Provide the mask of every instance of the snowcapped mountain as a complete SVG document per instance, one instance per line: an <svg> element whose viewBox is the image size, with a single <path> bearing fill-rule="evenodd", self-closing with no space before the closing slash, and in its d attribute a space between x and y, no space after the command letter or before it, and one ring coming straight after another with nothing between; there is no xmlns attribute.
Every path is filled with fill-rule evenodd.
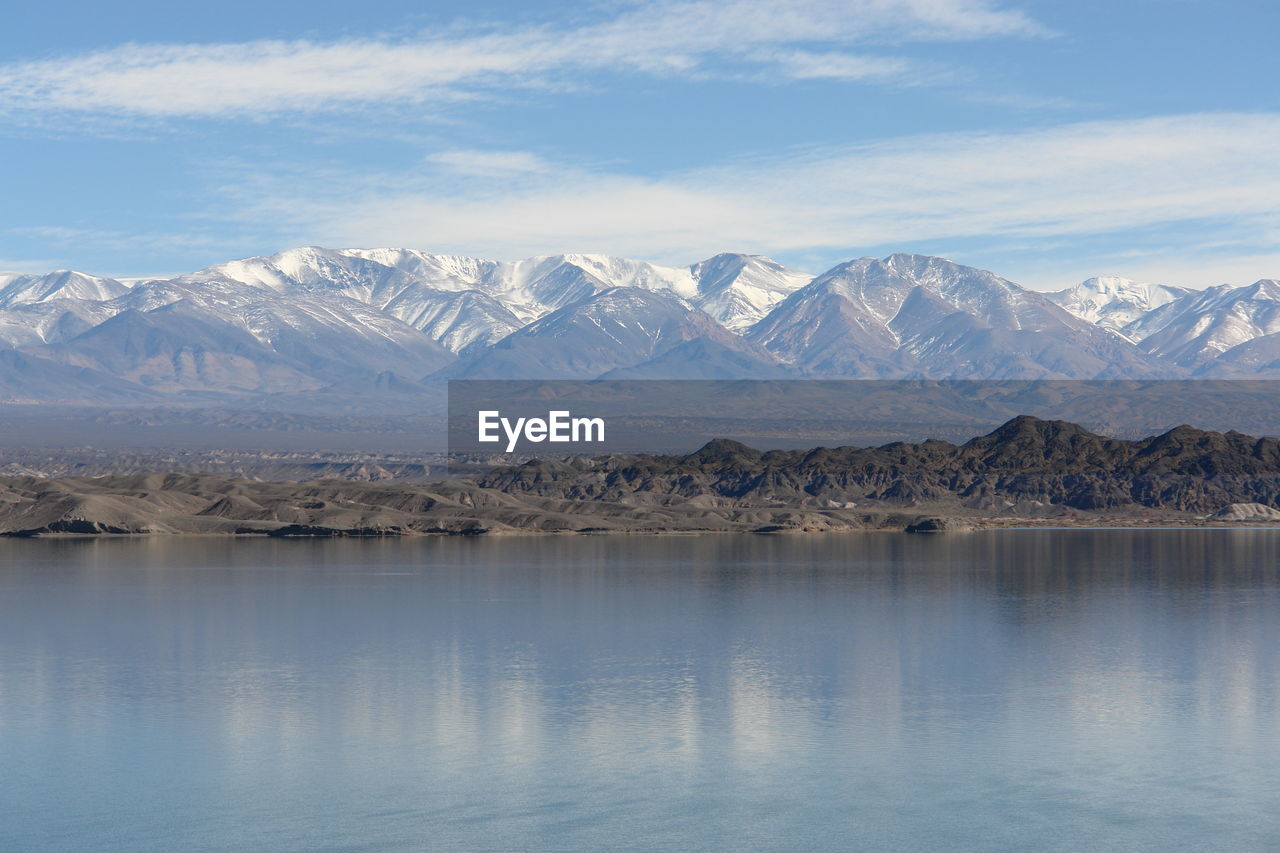
<svg viewBox="0 0 1280 853"><path fill-rule="evenodd" d="M84 332L114 315L117 311L107 302L67 299L23 304L0 310L0 350L8 348L14 349L62 341Z"/></svg>
<svg viewBox="0 0 1280 853"><path fill-rule="evenodd" d="M1189 368L1199 368L1237 347L1264 336L1280 332L1280 281L1267 279L1245 286L1222 285L1202 291L1193 291L1134 320L1121 331L1137 342L1144 351Z"/></svg>
<svg viewBox="0 0 1280 853"><path fill-rule="evenodd" d="M114 279L103 278L69 270L60 270L42 275L0 274L0 309L64 300L103 301L121 296L129 290L128 286Z"/></svg>
<svg viewBox="0 0 1280 853"><path fill-rule="evenodd" d="M117 377L163 393L202 388L234 393L317 388L323 385L297 368L237 324L219 319L182 299L149 312L127 309L69 341L31 350L32 354L66 366L82 368Z"/></svg>
<svg viewBox="0 0 1280 853"><path fill-rule="evenodd" d="M696 341L707 341L721 352L732 352L747 362L757 362L764 368L775 369L778 362L767 353L723 328L708 315L669 294L632 287L616 287L556 311L523 328L473 358L445 371L448 378L497 379L593 378L624 368L634 368L646 378L670 378L683 375L695 366L682 359L654 362L681 345Z"/></svg>
<svg viewBox="0 0 1280 853"><path fill-rule="evenodd" d="M17 346L44 360L98 370L168 392L193 389L243 392L303 391L354 376L376 375L391 363L415 376L436 371L454 359L452 355L417 328L314 280L290 283L264 277L241 283L226 276L197 274L176 279L138 282L131 287L98 290L90 295L117 296L105 299L58 299L20 305L0 312L0 336L12 342L19 328L28 334Z"/></svg>
<svg viewBox="0 0 1280 853"><path fill-rule="evenodd" d="M1066 312L1041 294L1030 291L991 273L933 257L899 254L884 259L864 258L839 265L791 295L746 334L782 359L817 375L949 378L1088 378L1112 376L1146 377L1168 372L1121 337Z"/></svg>
<svg viewBox="0 0 1280 853"><path fill-rule="evenodd" d="M491 345L524 326L528 322L496 299L478 290L432 291L420 285L411 285L381 307L383 311L419 330L451 352L463 355L476 348Z"/></svg>
<svg viewBox="0 0 1280 853"><path fill-rule="evenodd" d="M218 265L180 279L192 282L232 282L273 291L338 292L386 311L429 334L453 352L492 343L532 320L616 286L668 294L704 311L725 327L737 331L756 321L788 294L809 282L812 277L759 256L723 254L687 267L669 267L605 255L573 254L534 257L509 263L401 249L321 249L313 247L289 250L267 258L252 258Z"/></svg>
<svg viewBox="0 0 1280 853"><path fill-rule="evenodd" d="M1195 373L1196 377L1231 379L1280 379L1280 332L1257 337L1233 347L1200 367Z"/></svg>
<svg viewBox="0 0 1280 853"><path fill-rule="evenodd" d="M818 375L878 377L905 375L911 360L898 355L898 337L888 328L887 321L892 315L879 306L866 302L866 295L848 275L862 262L854 261L835 268L785 299L776 308L746 331L745 338L761 345L784 361Z"/></svg>
<svg viewBox="0 0 1280 853"><path fill-rule="evenodd" d="M126 294L130 288L122 282L67 270L41 275L0 274L0 348L16 348L60 341L85 331L110 317L115 312L103 306L106 301Z"/></svg>
<svg viewBox="0 0 1280 853"><path fill-rule="evenodd" d="M1101 276L1055 294L1033 292L997 275L940 258L903 254L847 261L814 278L758 255L724 253L683 268L594 254L560 254L506 262L404 249L326 249L311 247L233 261L170 279L109 279L66 270L39 276L0 273L0 352L10 352L0 398L31 401L48 382L47 399L154 400L173 394L357 394L383 387L416 390L440 378L775 378L795 376L865 378L1125 378L1280 375L1280 282L1194 291Z"/></svg>
<svg viewBox="0 0 1280 853"><path fill-rule="evenodd" d="M1116 276L1099 276L1087 280L1071 288L1044 294L1047 298L1079 318L1106 328L1119 331L1153 310L1192 293L1191 289L1155 284L1143 283Z"/></svg>
<svg viewBox="0 0 1280 853"><path fill-rule="evenodd" d="M726 328L739 333L761 319L787 296L809 283L814 277L785 267L763 256L723 253L690 267L690 271L697 284L697 296L692 300L694 304Z"/></svg>

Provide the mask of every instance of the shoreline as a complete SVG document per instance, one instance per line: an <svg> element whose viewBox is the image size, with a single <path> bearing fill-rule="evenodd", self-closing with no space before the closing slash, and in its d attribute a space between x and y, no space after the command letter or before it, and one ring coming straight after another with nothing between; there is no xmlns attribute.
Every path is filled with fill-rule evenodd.
<svg viewBox="0 0 1280 853"><path fill-rule="evenodd" d="M960 529L940 531L910 531L901 527L849 527L818 529L792 528L780 530L761 530L714 528L698 529L615 528L609 529L559 529L555 530L517 529L458 531L389 530L372 532L335 530L281 533L264 531L84 531L0 532L0 541L67 541L194 538L244 541L388 540L447 538L485 539L523 537L676 537L693 538L713 536L832 536L868 534L916 536L926 538L997 532L1164 532L1187 531L1225 532L1236 531L1280 531L1280 524L1224 521L1201 521L1179 524L1166 521L1148 524L1133 523L1101 524L1037 524L1029 519L1011 519L1011 523L977 524Z"/></svg>

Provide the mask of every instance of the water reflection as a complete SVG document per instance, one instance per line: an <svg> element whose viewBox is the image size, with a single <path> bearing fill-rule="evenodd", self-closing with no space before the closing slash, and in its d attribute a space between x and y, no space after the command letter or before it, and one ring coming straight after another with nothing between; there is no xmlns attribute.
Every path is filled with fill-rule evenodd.
<svg viewBox="0 0 1280 853"><path fill-rule="evenodd" d="M603 537L389 542L63 541L0 543L0 849L830 849L952 846L961 849L1263 849L1280 844L1280 788L1274 780L1280 655L1280 533L1219 531L1011 531L931 538L881 534L815 537Z"/></svg>

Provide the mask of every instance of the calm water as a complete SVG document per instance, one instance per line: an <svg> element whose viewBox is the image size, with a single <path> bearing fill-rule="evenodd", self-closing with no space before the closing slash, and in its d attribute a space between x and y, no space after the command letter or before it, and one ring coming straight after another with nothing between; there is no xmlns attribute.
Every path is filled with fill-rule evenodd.
<svg viewBox="0 0 1280 853"><path fill-rule="evenodd" d="M0 541L0 850L597 851L624 850L1280 850L1280 533L1260 531L1017 531L931 538L879 534L836 537L564 538L387 542Z"/></svg>

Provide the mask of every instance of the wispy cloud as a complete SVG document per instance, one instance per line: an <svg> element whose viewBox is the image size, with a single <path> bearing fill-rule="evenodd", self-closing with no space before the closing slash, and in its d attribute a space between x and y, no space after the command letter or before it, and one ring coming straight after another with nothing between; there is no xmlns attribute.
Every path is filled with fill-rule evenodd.
<svg viewBox="0 0 1280 853"><path fill-rule="evenodd" d="M230 44L132 44L94 53L0 65L0 111L15 114L107 114L143 117L250 117L387 104L419 103L471 97L493 89L547 85L576 74L621 71L663 75L701 73L716 59L762 68L789 79L908 80L918 73L913 63L899 57L848 52L855 46L880 50L899 42L1038 36L1046 31L1021 12L999 8L987 0L797 0L781 4L759 0L668 1L628 7L612 18L573 26L462 30L456 28L402 40L258 41Z"/></svg>
<svg viewBox="0 0 1280 853"><path fill-rule="evenodd" d="M970 239L1061 242L1093 235L1110 235L1180 223L1217 223L1243 235L1274 228L1274 201L1280 194L1280 114L1216 114L1072 124L1018 133L926 135L840 149L805 152L647 178L550 164L536 157L505 152L452 152L411 173L352 174L337 170L303 175L272 169L239 176L228 184L236 209L255 223L277 223L283 241L301 237L332 245L399 245L509 257L569 250L596 250L681 262L731 248L780 254L850 252L865 247ZM1182 247L1170 243L1168 258L1178 257Z"/></svg>
<svg viewBox="0 0 1280 853"><path fill-rule="evenodd" d="M426 162L465 176L498 177L521 176L531 174L545 174L554 170L552 164L532 153L520 151L497 151L462 149L451 149L427 155Z"/></svg>
<svg viewBox="0 0 1280 853"><path fill-rule="evenodd" d="M811 151L647 178L586 168L560 167L518 152L456 151L428 160L418 172L356 174L333 170L303 174L276 169L239 175L226 185L243 223L275 223L279 242L319 242L328 245L398 245L510 258L561 251L604 251L678 263L732 249L787 256L852 256L869 247L1012 242L1061 246L1169 228L1161 257L1149 237L1142 238L1149 254L1125 269L1164 273L1192 255L1216 254L1186 245L1185 226L1235 234L1241 255L1269 256L1247 245L1275 232L1275 198L1280 195L1280 114L1216 114L1083 123L1015 133L932 134L833 150Z"/></svg>
<svg viewBox="0 0 1280 853"><path fill-rule="evenodd" d="M1101 272L1192 287L1280 276L1280 223L1273 200L1280 195L1280 114L1212 114L1070 124L1024 132L922 135L836 149L811 150L641 178L590 164L566 164L532 152L455 148L426 155L408 170L356 171L342 165L315 166L292 161L220 163L215 167L219 190L199 217L186 217L191 233L124 233L35 226L14 231L27 239L77 252L97 245L142 256L167 251L219 260L250 247L267 253L288 245L403 246L505 259L566 251L598 251L682 264L725 250L764 252L815 270L841 259L884 250L924 250L989 267L1031 286L1056 289ZM10 260L0 267L41 270L54 263ZM129 263L118 274L156 273Z"/></svg>
<svg viewBox="0 0 1280 853"><path fill-rule="evenodd" d="M922 63L901 58L865 56L842 53L790 50L782 51L775 50L748 55L750 59L768 68L770 74L789 80L814 80L819 79L853 81L891 80L905 83L924 80L929 72Z"/></svg>

